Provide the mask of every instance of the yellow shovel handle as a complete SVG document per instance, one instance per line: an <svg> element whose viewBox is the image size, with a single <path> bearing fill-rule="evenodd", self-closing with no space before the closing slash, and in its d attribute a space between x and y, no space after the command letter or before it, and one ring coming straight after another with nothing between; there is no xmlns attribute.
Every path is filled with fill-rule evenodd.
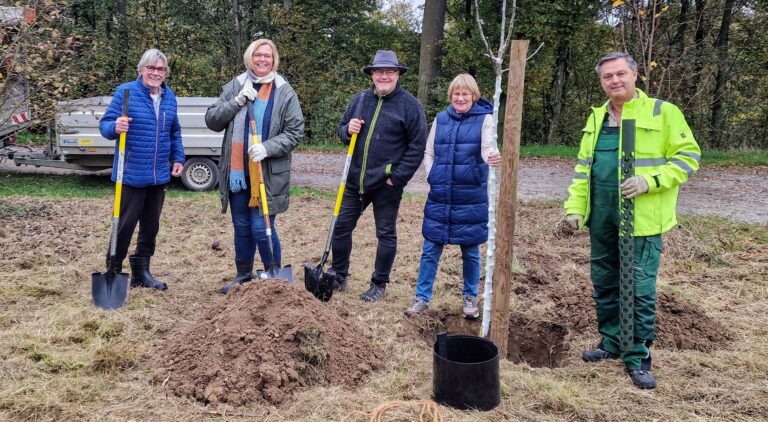
<svg viewBox="0 0 768 422"><path fill-rule="evenodd" d="M357 138L357 133L352 134L352 135L347 154L345 166L338 191L333 215L334 217L338 217L339 214L346 182L346 180L351 162L352 156L354 151Z"/></svg>

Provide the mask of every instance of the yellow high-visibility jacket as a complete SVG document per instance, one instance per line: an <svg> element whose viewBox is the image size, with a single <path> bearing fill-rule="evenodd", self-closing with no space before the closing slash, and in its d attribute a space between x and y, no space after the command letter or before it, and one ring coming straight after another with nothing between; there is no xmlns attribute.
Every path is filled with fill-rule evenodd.
<svg viewBox="0 0 768 422"><path fill-rule="evenodd" d="M649 97L638 88L638 97L623 105L621 120L635 119L636 123L635 156L635 175L642 175L649 186L649 191L634 198L634 236L648 236L666 232L677 224L676 209L679 185L687 181L699 167L701 151L681 111L673 104ZM569 196L564 205L567 214L584 215L584 222L588 221L590 210L590 193L591 169L594 151L603 121L607 113L608 101L600 107L593 108L584 128L575 171L569 190ZM620 180L620 165L616 175ZM619 158L622 153L620 141Z"/></svg>

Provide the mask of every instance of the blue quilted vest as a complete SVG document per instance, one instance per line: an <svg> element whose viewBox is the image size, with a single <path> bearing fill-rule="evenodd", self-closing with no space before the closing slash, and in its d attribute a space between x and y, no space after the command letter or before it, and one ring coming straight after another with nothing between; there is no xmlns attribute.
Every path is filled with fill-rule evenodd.
<svg viewBox="0 0 768 422"><path fill-rule="evenodd" d="M428 176L430 190L425 206L422 233L425 238L431 241L442 244L476 245L484 243L488 236L488 202L487 187L488 167L481 155L481 144L482 126L486 115L492 113L492 106L486 99L479 99L467 113L458 114L451 105L437 116L434 152L434 163Z"/></svg>

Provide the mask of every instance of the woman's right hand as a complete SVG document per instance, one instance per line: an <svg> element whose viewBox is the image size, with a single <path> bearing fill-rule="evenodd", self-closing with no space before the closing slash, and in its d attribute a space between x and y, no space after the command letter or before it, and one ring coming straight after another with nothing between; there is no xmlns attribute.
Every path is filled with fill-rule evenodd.
<svg viewBox="0 0 768 422"><path fill-rule="evenodd" d="M116 119L115 124L115 131L118 135L119 134L127 132L129 127L129 122L133 119L125 116L121 116Z"/></svg>
<svg viewBox="0 0 768 422"><path fill-rule="evenodd" d="M347 129L349 135L356 134L354 133L359 133L364 123L365 122L361 119L357 118L354 118L349 121Z"/></svg>

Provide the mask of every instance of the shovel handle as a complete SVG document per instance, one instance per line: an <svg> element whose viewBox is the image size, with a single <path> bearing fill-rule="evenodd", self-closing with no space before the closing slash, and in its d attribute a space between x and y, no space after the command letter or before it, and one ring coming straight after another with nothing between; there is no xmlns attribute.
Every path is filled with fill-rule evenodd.
<svg viewBox="0 0 768 422"><path fill-rule="evenodd" d="M347 153L345 165L340 182L333 214L334 217L338 217L340 210L341 205L347 177L351 163L352 156L354 151L358 133L353 133L351 139Z"/></svg>
<svg viewBox="0 0 768 422"><path fill-rule="evenodd" d="M122 184L124 168L125 147L126 141L127 131L119 134L117 168L115 192L113 206L112 229L112 234L110 240L110 257L116 256L117 228L119 223L122 191ZM130 94L130 90L126 88L123 91L121 117L128 117L128 111Z"/></svg>

